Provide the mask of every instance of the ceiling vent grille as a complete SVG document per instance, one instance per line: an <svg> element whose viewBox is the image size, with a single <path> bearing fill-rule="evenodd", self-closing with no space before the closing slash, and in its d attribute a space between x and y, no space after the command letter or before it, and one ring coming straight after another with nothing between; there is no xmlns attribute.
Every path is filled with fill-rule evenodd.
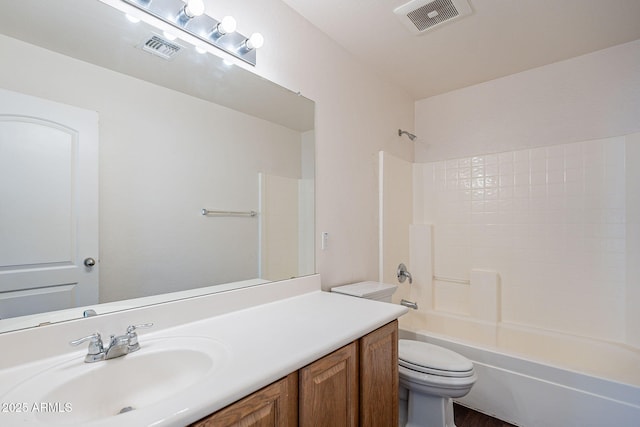
<svg viewBox="0 0 640 427"><path fill-rule="evenodd" d="M394 12L411 32L418 35L464 16L471 14L471 8L467 0L414 0L406 4L395 9Z"/></svg>
<svg viewBox="0 0 640 427"><path fill-rule="evenodd" d="M183 48L179 45L171 42L163 38L156 35L153 35L152 37L143 42L140 46L143 50L167 60L170 60Z"/></svg>

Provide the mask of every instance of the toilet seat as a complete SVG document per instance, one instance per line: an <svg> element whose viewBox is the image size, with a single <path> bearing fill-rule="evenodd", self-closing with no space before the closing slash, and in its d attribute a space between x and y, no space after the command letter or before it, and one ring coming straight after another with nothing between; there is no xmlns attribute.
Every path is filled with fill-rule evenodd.
<svg viewBox="0 0 640 427"><path fill-rule="evenodd" d="M401 339L399 342L399 364L400 366L417 372L441 377L458 378L466 378L474 375L473 364L470 360L452 351L438 346L423 342Z"/></svg>
<svg viewBox="0 0 640 427"><path fill-rule="evenodd" d="M465 396L477 380L476 374L473 371L470 376L464 377L449 377L424 373L416 371L400 366L399 367L399 379L400 385L408 389L437 396L443 396L455 398Z"/></svg>
<svg viewBox="0 0 640 427"><path fill-rule="evenodd" d="M399 361L399 366L420 373L436 376L450 378L464 378L472 376L475 372L472 370L461 372L456 372L440 370L422 366L415 365L404 361Z"/></svg>

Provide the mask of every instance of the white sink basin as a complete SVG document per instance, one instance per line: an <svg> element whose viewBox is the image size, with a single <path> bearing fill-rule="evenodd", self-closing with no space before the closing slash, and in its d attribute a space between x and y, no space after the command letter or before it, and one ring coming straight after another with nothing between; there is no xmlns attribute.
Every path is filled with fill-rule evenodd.
<svg viewBox="0 0 640 427"><path fill-rule="evenodd" d="M0 398L4 402L21 402L26 404L24 412L11 414L27 425L80 425L117 416L121 413L140 410L169 399L219 372L230 361L230 350L222 343L206 337L172 337L149 339L141 338L141 350L123 357L92 363L84 363L84 356L79 356L41 371L17 386Z"/></svg>

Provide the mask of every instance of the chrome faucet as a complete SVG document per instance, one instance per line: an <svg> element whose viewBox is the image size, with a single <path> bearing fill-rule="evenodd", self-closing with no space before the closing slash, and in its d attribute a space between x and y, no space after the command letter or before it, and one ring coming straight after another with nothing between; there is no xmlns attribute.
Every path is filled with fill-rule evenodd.
<svg viewBox="0 0 640 427"><path fill-rule="evenodd" d="M402 305L409 308L416 310L418 309L418 306L416 302L409 301L404 299L402 299L400 303Z"/></svg>
<svg viewBox="0 0 640 427"><path fill-rule="evenodd" d="M140 349L136 330L140 328L150 328L154 323L146 323L148 324L132 325L127 328L126 334L117 336L111 335L109 340L109 344L105 347L99 332L90 335L70 342L71 345L76 346L84 342L89 341L88 351L85 357L85 363L91 363L120 357Z"/></svg>

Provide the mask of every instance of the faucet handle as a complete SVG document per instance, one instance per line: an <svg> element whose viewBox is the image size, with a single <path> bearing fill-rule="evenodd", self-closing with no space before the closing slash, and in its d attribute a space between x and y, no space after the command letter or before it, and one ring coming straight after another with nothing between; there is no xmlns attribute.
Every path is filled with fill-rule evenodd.
<svg viewBox="0 0 640 427"><path fill-rule="evenodd" d="M76 346L87 341L90 341L89 348L89 354L96 354L103 350L103 345L100 334L101 333L97 332L90 335L76 340L70 341L69 345Z"/></svg>
<svg viewBox="0 0 640 427"><path fill-rule="evenodd" d="M127 329L127 333L129 334L133 333L136 329L149 328L153 326L153 323L144 323L146 324L132 325L128 326Z"/></svg>
<svg viewBox="0 0 640 427"><path fill-rule="evenodd" d="M88 336L80 338L76 340L70 341L69 345L76 346L86 341L90 341L87 354L85 358L85 362L92 362L100 360L104 357L104 349L103 344L100 333L97 332Z"/></svg>
<svg viewBox="0 0 640 427"><path fill-rule="evenodd" d="M146 324L133 325L127 326L128 346L128 351L133 352L139 350L140 347L137 334L135 331L142 328L149 328L153 326L153 323L144 323Z"/></svg>
<svg viewBox="0 0 640 427"><path fill-rule="evenodd" d="M400 283L403 283L408 277L409 281L409 284L412 284L412 276L407 269L407 268L404 263L400 263L397 270L397 278Z"/></svg>

